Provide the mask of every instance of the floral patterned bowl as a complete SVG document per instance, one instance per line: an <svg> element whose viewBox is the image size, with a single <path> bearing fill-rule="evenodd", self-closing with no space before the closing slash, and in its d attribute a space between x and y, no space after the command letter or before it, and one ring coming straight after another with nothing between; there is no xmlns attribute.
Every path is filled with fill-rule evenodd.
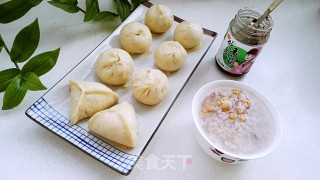
<svg viewBox="0 0 320 180"><path fill-rule="evenodd" d="M196 139L201 147L208 155L217 160L224 163L231 163L233 164L263 157L271 153L276 148L280 141L282 134L282 123L279 115L275 108L272 104L265 96L255 89L248 85L237 81L229 80L221 80L211 82L205 85L198 90L193 99L192 106L192 112L195 126L194 127L194 132ZM239 92L246 93L245 98L246 102L250 98L250 111L245 114L247 125L242 121L242 117L236 122L237 118L241 115L237 114L239 107L239 102L243 102L237 97L240 97ZM226 109L220 108L227 99L231 100L238 99L238 101L231 103L230 107ZM252 136L250 140L243 139L238 143L231 139L239 139L241 138L231 136L230 134L234 134L236 136L247 137ZM240 131L238 127L234 133L225 127L230 127L236 123L239 123ZM209 102L214 105L208 112L204 107L205 102ZM214 97L215 101L206 101L209 97L218 96L220 92L222 98ZM245 150L252 146L254 150L257 145L259 150L252 151L252 152ZM215 117L206 119L204 117L208 116L208 113ZM222 124L216 123L218 116ZM219 137L229 137L224 139L216 139ZM226 146L232 144L233 149ZM234 147L239 147L235 152ZM231 124L231 126L227 126L227 122ZM213 123L207 122L209 121L216 121ZM202 115L205 111L206 116ZM225 119L223 119L223 114L225 115ZM231 92L223 92L229 90ZM205 127L210 125L210 128Z"/></svg>

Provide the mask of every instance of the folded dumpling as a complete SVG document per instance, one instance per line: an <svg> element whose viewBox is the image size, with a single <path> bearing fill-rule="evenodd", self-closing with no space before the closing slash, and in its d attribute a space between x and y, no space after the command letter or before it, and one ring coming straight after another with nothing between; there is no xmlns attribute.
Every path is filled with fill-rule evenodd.
<svg viewBox="0 0 320 180"><path fill-rule="evenodd" d="M136 146L137 136L137 127L135 110L131 104L125 101L125 102L116 105L106 110L97 113L91 117L88 123L88 127L90 131L107 139L126 146L131 148Z"/></svg>
<svg viewBox="0 0 320 180"><path fill-rule="evenodd" d="M93 82L80 81L70 80L69 82L71 90L70 95L70 103L71 113L70 118L71 124L76 124L80 120L89 117L93 115L99 111L106 109L118 102L119 96L109 88L101 83Z"/></svg>

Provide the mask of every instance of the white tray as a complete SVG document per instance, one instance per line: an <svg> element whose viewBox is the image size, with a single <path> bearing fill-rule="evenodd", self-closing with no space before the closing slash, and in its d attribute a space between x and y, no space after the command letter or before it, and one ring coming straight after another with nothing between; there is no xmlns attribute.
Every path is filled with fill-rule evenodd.
<svg viewBox="0 0 320 180"><path fill-rule="evenodd" d="M123 175L128 175L132 170L139 158L141 156L164 119L178 96L201 61L215 39L217 34L211 30L204 29L204 35L201 46L197 51L192 52L188 52L188 57L183 67L175 73L164 73L168 76L170 89L168 94L163 101L154 106L146 106L136 101L132 94L130 85L126 87L120 86L107 86L119 94L120 98L119 102L127 101L132 104L135 109L137 115L138 135L137 146L132 149L125 149L112 143L105 139L95 136L88 131L87 124L87 120L83 120L77 125L70 125L69 118L70 104L69 106L70 93L69 80L72 79L76 80L101 82L96 75L94 67L96 60L100 53L110 48L121 48L118 39L119 32L124 25L130 22L135 21L143 23L145 12L153 4L147 2L139 6L114 32L96 47L93 51L71 70L59 81L28 109L26 111L27 116L42 126L91 156L97 160L110 167ZM153 53L158 45L163 42L169 40L173 40L173 32L178 23L184 20L175 16L175 21L172 27L165 34L153 34L153 39L149 54L135 55L133 57L135 68L133 75L142 68L146 67L157 68L154 62Z"/></svg>

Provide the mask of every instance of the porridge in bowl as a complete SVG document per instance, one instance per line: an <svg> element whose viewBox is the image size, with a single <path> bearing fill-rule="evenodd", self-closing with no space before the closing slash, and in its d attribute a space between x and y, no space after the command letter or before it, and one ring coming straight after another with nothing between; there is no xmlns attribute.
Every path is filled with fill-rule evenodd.
<svg viewBox="0 0 320 180"><path fill-rule="evenodd" d="M204 96L204 100L200 103L199 114L199 123L204 133L209 139L211 141L224 151L241 156L244 155L254 155L260 153L269 147L273 140L274 136L274 124L272 115L263 102L251 92L239 88L225 87L218 87L211 90L210 94Z"/></svg>
<svg viewBox="0 0 320 180"><path fill-rule="evenodd" d="M193 99L192 106L192 112L194 123L194 135L200 147L210 156L220 162L227 163L238 164L249 160L258 159L270 154L276 148L280 142L283 130L282 123L280 116L273 104L261 93L256 89L247 84L241 82L230 80L216 80L203 85L196 93Z"/></svg>

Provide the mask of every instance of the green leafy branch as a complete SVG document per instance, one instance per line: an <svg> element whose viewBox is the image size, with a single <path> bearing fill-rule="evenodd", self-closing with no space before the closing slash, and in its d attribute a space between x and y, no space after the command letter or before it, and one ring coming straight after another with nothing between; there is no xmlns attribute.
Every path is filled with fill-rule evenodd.
<svg viewBox="0 0 320 180"><path fill-rule="evenodd" d="M98 0L86 0L86 10L81 9L78 5L78 1L76 0L51 0L53 1L48 1L48 3L65 11L69 13L76 13L80 11L84 13L85 14L84 18L84 22L93 21L107 21L112 19L118 17L123 21L129 16L131 12L135 9L143 2L148 1L146 0L131 0L131 4L128 0L113 0L116 6L117 14L109 11L100 11L99 6Z"/></svg>
<svg viewBox="0 0 320 180"><path fill-rule="evenodd" d="M0 33L0 53L3 48L9 55L12 62L15 66L15 68L5 69L7 70L0 71L0 93L4 92L3 103L2 110L6 110L11 109L17 106L21 103L25 96L28 90L33 91L41 90L45 90L46 88L42 83L39 77L43 75L52 69L56 63L59 54L60 48L55 50L42 53L30 58L36 49L39 43L40 37L40 32L38 22L38 18L35 21L21 30L17 35L14 40L12 47L10 51L4 41ZM21 69L18 64L22 62L26 62Z"/></svg>

